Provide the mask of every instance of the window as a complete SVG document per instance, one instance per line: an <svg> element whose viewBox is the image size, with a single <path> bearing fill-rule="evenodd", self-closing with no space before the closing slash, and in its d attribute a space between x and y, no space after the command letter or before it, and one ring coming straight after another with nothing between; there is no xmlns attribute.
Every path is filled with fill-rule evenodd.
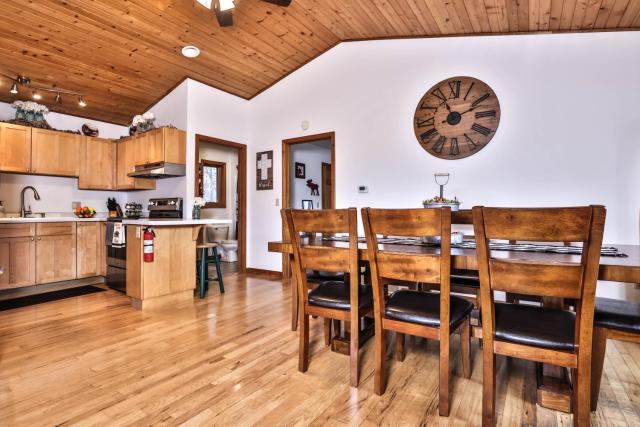
<svg viewBox="0 0 640 427"><path fill-rule="evenodd" d="M201 160L199 168L199 195L205 199L205 208L226 208L226 163L207 160Z"/></svg>

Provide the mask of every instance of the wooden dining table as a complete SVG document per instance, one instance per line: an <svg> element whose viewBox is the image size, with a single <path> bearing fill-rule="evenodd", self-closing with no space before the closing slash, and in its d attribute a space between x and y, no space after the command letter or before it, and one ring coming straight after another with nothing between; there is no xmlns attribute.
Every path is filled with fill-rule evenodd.
<svg viewBox="0 0 640 427"><path fill-rule="evenodd" d="M619 253L627 256L601 256L600 264L598 289L613 285L609 282L622 282L628 284L640 284L640 245L608 245L604 246L615 247ZM571 390L565 370L549 365L541 365L539 370L537 395L538 403L542 406L570 413ZM506 259L532 259L547 263L580 263L580 255L556 253L536 252L526 252L506 250L494 250L491 257ZM451 253L452 260L451 265L454 270L473 272L478 270L476 250L467 248L452 248ZM438 246L425 246L401 244L383 244L380 249L387 251L415 253L421 255L438 254L440 250ZM282 240L268 242L268 251L287 255L285 276L290 277L291 273L288 263L292 259L293 249L289 241ZM347 247L349 243L333 240L315 240L314 245L318 244L330 247ZM358 252L359 260L368 262L368 255L366 243L359 243ZM473 336L481 338L481 326L475 326ZM468 218L465 213L457 223L468 224ZM296 305L297 293L294 289L293 296ZM454 214L454 224L456 218Z"/></svg>

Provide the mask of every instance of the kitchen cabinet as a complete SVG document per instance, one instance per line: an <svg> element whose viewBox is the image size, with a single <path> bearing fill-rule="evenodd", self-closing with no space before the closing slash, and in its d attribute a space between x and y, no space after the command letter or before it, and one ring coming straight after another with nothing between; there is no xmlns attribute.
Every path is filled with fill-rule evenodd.
<svg viewBox="0 0 640 427"><path fill-rule="evenodd" d="M33 235L23 237L0 238L0 290L35 285L35 244Z"/></svg>
<svg viewBox="0 0 640 427"><path fill-rule="evenodd" d="M145 189L156 189L156 184L154 180L135 178L128 177L128 173L135 171L136 159L138 148L135 137L130 137L117 142L116 145L116 189L120 190Z"/></svg>
<svg viewBox="0 0 640 427"><path fill-rule="evenodd" d="M112 140L100 138L86 137L81 144L80 157L80 165L78 185L78 189L99 190L114 190L116 187L116 144Z"/></svg>
<svg viewBox="0 0 640 427"><path fill-rule="evenodd" d="M98 275L102 276L106 276L107 272L107 257L106 236L107 226L106 222L100 222L100 227L98 239L99 256L98 261Z"/></svg>
<svg viewBox="0 0 640 427"><path fill-rule="evenodd" d="M134 148L135 165L142 165L152 163L164 162L180 164L186 164L186 132L173 128L160 128L132 137Z"/></svg>
<svg viewBox="0 0 640 427"><path fill-rule="evenodd" d="M63 223L38 223L36 226L36 248L35 252L36 268L36 284L42 284L75 279L77 262L76 257L76 222L65 222Z"/></svg>
<svg viewBox="0 0 640 427"><path fill-rule="evenodd" d="M0 123L0 172L10 172L27 173L31 171L32 128L28 127L4 123Z"/></svg>
<svg viewBox="0 0 640 427"><path fill-rule="evenodd" d="M48 130L42 129L32 128L32 141L31 172L37 174L75 177L79 175L80 159L80 151L86 137L82 135Z"/></svg>
<svg viewBox="0 0 640 427"><path fill-rule="evenodd" d="M78 222L76 230L76 254L77 272L76 277L81 278L97 276L101 274L101 257L102 253L101 242L104 243L104 239L100 238L102 232L101 223L97 222Z"/></svg>

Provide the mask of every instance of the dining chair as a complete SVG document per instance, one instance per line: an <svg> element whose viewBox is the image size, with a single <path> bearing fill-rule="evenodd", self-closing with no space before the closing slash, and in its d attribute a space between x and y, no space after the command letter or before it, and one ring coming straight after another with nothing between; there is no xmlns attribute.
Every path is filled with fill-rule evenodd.
<svg viewBox="0 0 640 427"><path fill-rule="evenodd" d="M503 208L473 207L473 213L481 287L481 305L483 344L483 392L482 425L489 426L495 425L496 354L570 368L573 387L572 408L574 425L587 426L590 421L590 374L595 293L606 212L603 206L568 208ZM515 257L499 251L492 252L489 245L491 240L555 242L582 242L583 251L579 260L569 255L562 263L549 254L521 252ZM564 310L562 302L555 308L495 302L495 291L543 297L543 301L560 301L571 298L575 311Z"/></svg>
<svg viewBox="0 0 640 427"><path fill-rule="evenodd" d="M285 209L285 215L294 254L294 275L298 287L299 309L299 372L306 372L309 364L309 316L325 317L325 336L326 334L327 319L350 322L350 385L357 388L359 380L359 339L361 318L372 311L373 303L371 285L360 285L360 271L358 259L357 212L355 208L329 210L301 210ZM320 282L310 292L306 270L314 270L346 273L345 280ZM348 244L324 241L321 234L348 234ZM308 237L302 238L300 233L307 233Z"/></svg>
<svg viewBox="0 0 640 427"><path fill-rule="evenodd" d="M474 305L463 298L450 295L451 233L451 208L437 209L379 209L363 208L362 213L370 265L373 290L375 329L375 359L374 392L380 396L386 390L386 342L385 331L393 331L397 334L407 334L439 341L439 414L447 417L449 413L449 371L450 337L456 331L460 333L463 373L465 378L470 378L471 373L470 352L470 314ZM378 235L408 237L441 236L440 249L414 246L402 251L378 243ZM439 292L422 292L411 290L397 290L387 298L384 287L387 280L428 283L438 285Z"/></svg>
<svg viewBox="0 0 640 427"><path fill-rule="evenodd" d="M595 302L594 325L592 352L591 377L591 411L596 411L605 357L607 339L625 341L635 343L640 343L640 304L633 302L598 297Z"/></svg>

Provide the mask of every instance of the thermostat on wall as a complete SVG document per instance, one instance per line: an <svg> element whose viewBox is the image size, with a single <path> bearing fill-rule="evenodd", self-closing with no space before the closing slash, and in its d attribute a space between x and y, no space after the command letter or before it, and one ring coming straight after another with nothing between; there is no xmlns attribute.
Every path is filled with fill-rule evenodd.
<svg viewBox="0 0 640 427"><path fill-rule="evenodd" d="M358 188L358 192L361 193L368 193L369 189L368 190L368 186L364 185L359 185Z"/></svg>

